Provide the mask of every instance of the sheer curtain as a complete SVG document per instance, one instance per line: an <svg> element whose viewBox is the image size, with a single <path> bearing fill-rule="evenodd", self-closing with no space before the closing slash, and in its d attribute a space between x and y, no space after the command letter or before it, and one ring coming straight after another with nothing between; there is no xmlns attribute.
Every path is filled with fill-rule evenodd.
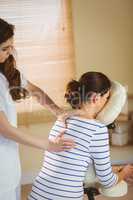
<svg viewBox="0 0 133 200"><path fill-rule="evenodd" d="M71 0L24 0L20 1L20 0L5 0L0 2L0 17L15 25L16 28L15 33L15 45L17 52L17 65L27 79L42 88L46 92L47 92L52 99L60 106L64 106L64 93L65 87L68 81L74 78L75 74L74 55L72 21L71 4ZM17 106L18 112L22 112L26 114L37 111L43 112L41 107L31 99L22 103Z"/></svg>

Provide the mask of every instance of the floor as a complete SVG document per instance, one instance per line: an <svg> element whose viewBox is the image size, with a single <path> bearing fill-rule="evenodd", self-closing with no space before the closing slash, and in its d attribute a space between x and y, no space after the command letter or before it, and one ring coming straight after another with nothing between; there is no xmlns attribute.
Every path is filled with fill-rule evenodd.
<svg viewBox="0 0 133 200"><path fill-rule="evenodd" d="M99 200L132 200L133 198L133 185L130 185L129 187L128 194L123 197L111 198L104 197L101 195L99 195L94 199ZM26 186L22 186L22 200L27 200L27 196L31 189L31 185L24 185ZM85 196L84 195L84 200L88 200L89 199Z"/></svg>

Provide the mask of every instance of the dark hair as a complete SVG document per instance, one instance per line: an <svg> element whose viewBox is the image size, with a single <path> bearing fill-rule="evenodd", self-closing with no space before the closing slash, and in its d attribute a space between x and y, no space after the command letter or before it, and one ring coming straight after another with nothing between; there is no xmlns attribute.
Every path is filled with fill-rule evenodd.
<svg viewBox="0 0 133 200"><path fill-rule="evenodd" d="M80 109L82 104L88 101L94 92L97 93L101 94L101 96L105 94L111 87L111 82L107 76L102 73L98 72L86 72L88 73L84 73L79 80L80 81L73 80L68 83L66 90L65 96L66 100L72 107L72 108L76 109Z"/></svg>
<svg viewBox="0 0 133 200"><path fill-rule="evenodd" d="M25 89L21 87L21 78L20 73L18 69L16 69L16 63L15 59L13 55L10 55L6 60L4 63L0 63L0 71L6 78L9 83L9 88L11 96L14 101L19 100L26 97L28 93L29 92ZM13 25L8 23L2 19L0 17L0 44L4 43L5 42L9 39L14 36L14 27Z"/></svg>

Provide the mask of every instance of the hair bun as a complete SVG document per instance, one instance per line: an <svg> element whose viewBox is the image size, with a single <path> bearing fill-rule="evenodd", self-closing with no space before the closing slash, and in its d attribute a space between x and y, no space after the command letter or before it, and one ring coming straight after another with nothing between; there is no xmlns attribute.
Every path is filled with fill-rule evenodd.
<svg viewBox="0 0 133 200"><path fill-rule="evenodd" d="M71 104L72 108L74 108L74 109L79 107L80 97L80 87L81 89L80 85L81 86L79 81L73 80L68 83L65 95L66 101Z"/></svg>
<svg viewBox="0 0 133 200"><path fill-rule="evenodd" d="M80 84L78 81L74 80L73 80L69 82L67 86L67 93L68 91L71 92L75 92L79 90Z"/></svg>

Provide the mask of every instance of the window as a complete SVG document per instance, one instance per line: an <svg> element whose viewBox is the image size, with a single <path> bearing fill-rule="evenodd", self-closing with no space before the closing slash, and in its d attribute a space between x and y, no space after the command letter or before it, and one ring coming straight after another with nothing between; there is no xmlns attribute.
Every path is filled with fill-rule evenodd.
<svg viewBox="0 0 133 200"><path fill-rule="evenodd" d="M19 1L15 0L11 1L10 0L0 1L0 9L1 17L11 23L15 25L16 29L15 33L15 45L17 52L17 63L18 67L23 73L27 79L36 84L40 87L60 106L64 106L64 90L67 83L70 80L75 77L74 53L72 27L71 0L28 0ZM31 102L31 100L27 100L23 103L21 103L17 106L18 112L22 112L25 113L25 116L32 111L32 117L34 112L43 112L42 107L35 103Z"/></svg>

